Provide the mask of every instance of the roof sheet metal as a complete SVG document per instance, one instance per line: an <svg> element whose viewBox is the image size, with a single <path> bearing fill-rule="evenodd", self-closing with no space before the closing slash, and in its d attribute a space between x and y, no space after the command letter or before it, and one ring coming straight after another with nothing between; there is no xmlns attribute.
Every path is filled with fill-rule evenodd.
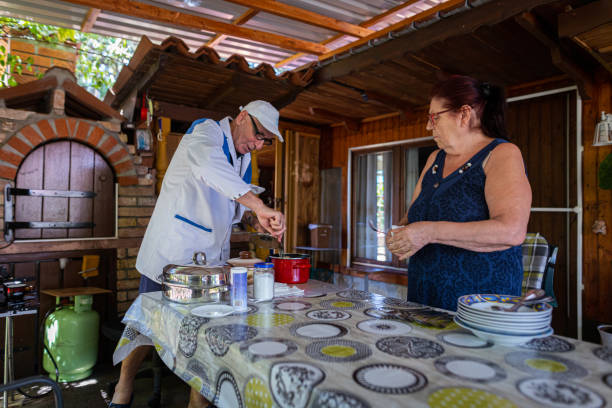
<svg viewBox="0 0 612 408"><path fill-rule="evenodd" d="M151 21L105 11L102 10L91 30L92 33L120 37L138 42L144 34L158 45L169 36L179 37L193 52L209 41L216 33ZM57 0L0 0L0 15L31 20L46 24L75 29L80 29L89 8ZM405 2L407 0L276 0L289 5L311 11L354 24L359 24ZM333 31L260 11L243 26L313 42L322 42L337 34ZM139 2L229 23L246 12L250 8L221 0L138 0ZM253 64L264 62L272 65L296 53L293 51L245 39L227 36L214 47L222 58L226 58L235 53L243 54ZM446 0L421 0L389 16L370 28L375 30L380 29L445 1ZM305 55L289 63L285 68L295 68L317 59L313 55ZM356 38L346 35L328 44L328 48L333 49L347 44Z"/></svg>

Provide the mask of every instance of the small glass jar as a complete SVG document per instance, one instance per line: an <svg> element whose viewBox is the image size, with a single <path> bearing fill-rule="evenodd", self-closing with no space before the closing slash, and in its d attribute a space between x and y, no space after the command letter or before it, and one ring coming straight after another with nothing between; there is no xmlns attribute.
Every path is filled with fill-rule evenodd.
<svg viewBox="0 0 612 408"><path fill-rule="evenodd" d="M254 288L253 293L255 300L271 300L274 296L274 263L258 263L254 264L253 281Z"/></svg>

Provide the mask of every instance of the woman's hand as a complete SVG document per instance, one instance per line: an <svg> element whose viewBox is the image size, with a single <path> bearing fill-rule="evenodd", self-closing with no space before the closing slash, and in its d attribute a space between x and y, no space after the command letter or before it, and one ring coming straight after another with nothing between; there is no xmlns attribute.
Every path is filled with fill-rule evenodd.
<svg viewBox="0 0 612 408"><path fill-rule="evenodd" d="M432 241L431 232L431 222L416 222L401 228L397 228L389 231L386 237L386 245L391 253L399 257L400 260L404 260L413 255L426 245Z"/></svg>

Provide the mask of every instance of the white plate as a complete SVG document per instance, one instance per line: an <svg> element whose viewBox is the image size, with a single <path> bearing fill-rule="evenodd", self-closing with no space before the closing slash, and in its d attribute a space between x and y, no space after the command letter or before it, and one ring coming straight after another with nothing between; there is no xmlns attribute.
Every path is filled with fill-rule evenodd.
<svg viewBox="0 0 612 408"><path fill-rule="evenodd" d="M201 317L209 318L213 318L226 316L232 314L234 311L233 307L229 305L219 304L210 304L197 307L191 310L191 314Z"/></svg>
<svg viewBox="0 0 612 408"><path fill-rule="evenodd" d="M472 323L479 326L488 327L492 329L517 330L524 330L528 331L532 330L536 330L548 327L552 319L548 319L537 322L531 322L527 323L519 322L496 321L492 320L479 318L468 315L460 311L457 315L462 319L469 323Z"/></svg>
<svg viewBox="0 0 612 408"><path fill-rule="evenodd" d="M471 331L477 336L485 340L488 340L500 345L509 346L516 346L524 344L535 338L540 338L547 337L553 334L553 330L552 328L548 331L539 335L527 336L519 336L505 335L495 334L479 330L462 323L460 319L455 318L454 320L459 326Z"/></svg>

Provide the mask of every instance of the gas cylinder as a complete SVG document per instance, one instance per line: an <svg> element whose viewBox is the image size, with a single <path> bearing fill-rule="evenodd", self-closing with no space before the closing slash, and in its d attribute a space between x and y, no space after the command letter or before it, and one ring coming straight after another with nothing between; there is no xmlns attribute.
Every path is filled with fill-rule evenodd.
<svg viewBox="0 0 612 408"><path fill-rule="evenodd" d="M51 313L44 323L45 332L43 340L49 351L43 350L43 367L55 381L55 368L49 356L49 352L58 367L60 382L69 382L83 379L91 375L94 366L97 360L99 333L99 314L92 309L93 297L89 295L78 295L74 297L74 303L67 305L59 305L59 297L56 298L56 310Z"/></svg>

